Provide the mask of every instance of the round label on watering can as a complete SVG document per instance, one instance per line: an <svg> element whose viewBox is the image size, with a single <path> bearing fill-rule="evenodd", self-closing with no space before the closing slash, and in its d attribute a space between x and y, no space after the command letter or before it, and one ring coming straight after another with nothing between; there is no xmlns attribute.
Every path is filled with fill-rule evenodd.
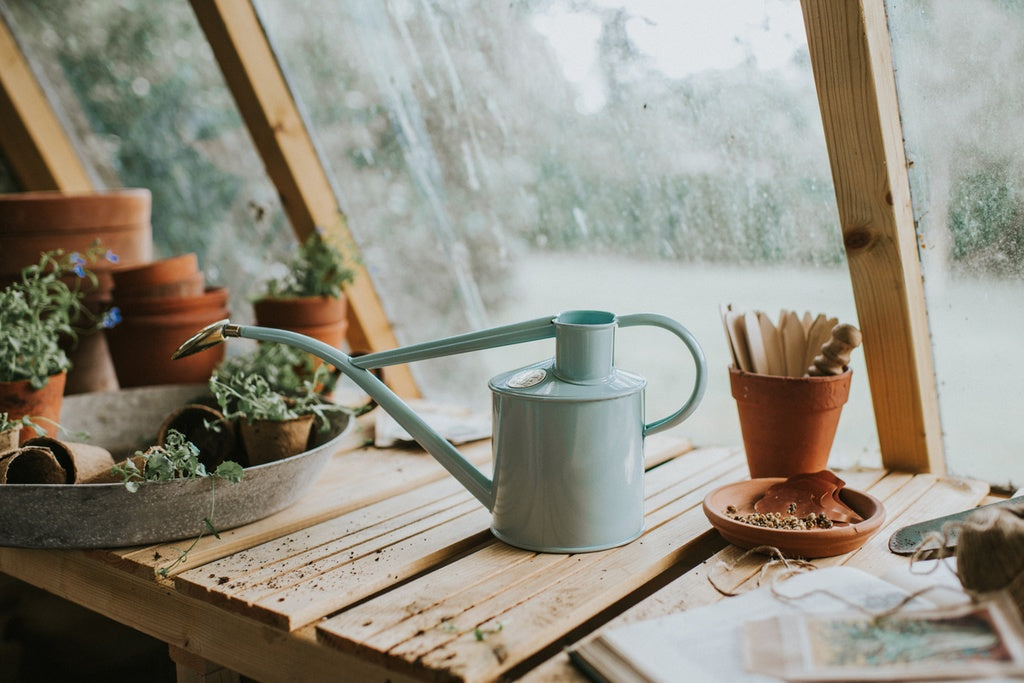
<svg viewBox="0 0 1024 683"><path fill-rule="evenodd" d="M518 373L507 380L507 386L511 388L528 388L540 383L547 377L547 372L540 368L531 368Z"/></svg>

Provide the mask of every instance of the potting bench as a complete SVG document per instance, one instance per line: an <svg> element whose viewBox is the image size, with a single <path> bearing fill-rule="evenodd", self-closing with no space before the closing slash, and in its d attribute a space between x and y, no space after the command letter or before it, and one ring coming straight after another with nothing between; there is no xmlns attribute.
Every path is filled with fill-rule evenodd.
<svg viewBox="0 0 1024 683"><path fill-rule="evenodd" d="M188 542L115 550L52 550L0 548L0 570L167 642L182 680L230 680L236 672L258 680L396 680L442 678L476 681L522 677L529 680L582 680L561 650L612 622L649 617L722 599L707 578L712 571L718 586L733 590L752 580L765 560L729 545L711 527L701 510L701 499L714 487L749 476L740 449L695 448L671 433L647 439L646 531L640 539L614 550L574 555L539 554L515 549L491 537L488 513L426 454L418 450L363 447L337 454L309 493L289 509L258 522L203 539L165 579L157 571L171 563ZM889 515L881 531L856 552L815 562L822 566L847 564L878 573L906 565L909 560L890 554L885 543L893 530L905 524L968 508L982 502L989 490L978 482L875 470L847 470L840 473L850 486L882 499ZM465 446L467 457L485 467L491 455L488 441ZM719 559L732 567L723 572Z"/></svg>

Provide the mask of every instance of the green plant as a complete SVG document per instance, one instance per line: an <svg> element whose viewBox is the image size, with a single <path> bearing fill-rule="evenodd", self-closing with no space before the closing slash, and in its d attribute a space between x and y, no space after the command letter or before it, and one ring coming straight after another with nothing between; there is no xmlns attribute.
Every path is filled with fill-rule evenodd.
<svg viewBox="0 0 1024 683"><path fill-rule="evenodd" d="M112 472L121 476L128 491L135 493L144 482L160 482L180 479L209 478L211 483L211 505L209 515L202 519L205 531L199 534L188 548L179 552L179 556L170 564L157 570L160 576L167 577L170 571L184 561L207 532L219 539L219 534L214 526L216 480L221 479L234 483L241 481L245 470L235 461L224 461L210 474L199 460L200 451L197 446L186 439L182 432L172 429L167 432L164 445L150 447L144 451L136 451L135 456L143 460L142 468L132 459L127 459L123 465L114 465Z"/></svg>
<svg viewBox="0 0 1024 683"><path fill-rule="evenodd" d="M337 374L328 371L309 354L297 348L284 344L260 343L253 351L228 357L218 365L214 373L222 378L255 374L263 377L274 391L286 395L299 395L305 391L305 383L310 380L321 393L330 393L336 384Z"/></svg>
<svg viewBox="0 0 1024 683"><path fill-rule="evenodd" d="M226 419L265 420L283 421L311 414L317 417L321 430L329 429L329 413L352 412L351 409L326 401L319 392L333 386L335 378L325 364L317 364L304 352L281 344L260 344L254 352L228 359L220 364L211 375L209 387Z"/></svg>
<svg viewBox="0 0 1024 683"><path fill-rule="evenodd" d="M244 469L235 461L224 461L211 473L207 472L205 465L199 460L199 448L178 431L170 428L167 433L164 445L153 446L143 451L136 451L135 456L142 459L144 465L140 467L134 459L128 459L121 465L115 465L112 471L123 478L126 488L131 492L136 492L142 483L169 481L174 479L197 478L211 476L233 482L241 481Z"/></svg>
<svg viewBox="0 0 1024 683"><path fill-rule="evenodd" d="M38 416L24 416L12 419L7 412L0 412L0 434L15 429L20 430L25 427L30 427L40 436L45 435L47 430L37 422L47 422L51 424L60 432L67 433L74 437L86 440L90 438L88 432L70 432L61 425L47 418Z"/></svg>
<svg viewBox="0 0 1024 683"><path fill-rule="evenodd" d="M115 307L99 316L91 312L84 303L84 296L98 285L96 275L85 266L101 258L116 262L116 255L96 245L85 254L55 250L41 254L40 261L23 269L19 278L0 291L0 327L5 342L0 346L0 382L28 380L34 388L42 388L51 376L67 370L71 365L61 339L77 340L78 334L115 325L121 319Z"/></svg>
<svg viewBox="0 0 1024 683"><path fill-rule="evenodd" d="M14 419L10 418L8 412L0 412L0 433L6 432L15 429L19 430L27 426L34 428L38 434L44 431L32 421L30 417L26 416Z"/></svg>
<svg viewBox="0 0 1024 683"><path fill-rule="evenodd" d="M286 395L272 388L265 378L257 374L240 373L229 377L220 376L215 373L210 380L209 386L227 420L234 419L283 421L312 414L316 417L322 431L329 428L329 413L349 411L344 407L327 402L315 391L313 382L306 380L302 391L291 395Z"/></svg>
<svg viewBox="0 0 1024 683"><path fill-rule="evenodd" d="M336 247L325 239L321 230L317 230L301 243L287 264L288 270L283 276L269 280L266 284L266 296L273 298L310 296L322 296L337 298L341 296L343 285L352 281L355 273L347 264L345 255Z"/></svg>

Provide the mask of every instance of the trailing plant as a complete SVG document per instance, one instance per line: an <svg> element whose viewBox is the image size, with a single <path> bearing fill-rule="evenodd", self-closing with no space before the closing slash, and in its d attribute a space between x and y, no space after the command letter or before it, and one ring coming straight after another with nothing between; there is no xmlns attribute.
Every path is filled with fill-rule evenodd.
<svg viewBox="0 0 1024 683"><path fill-rule="evenodd" d="M292 257L287 263L287 272L280 277L269 280L266 284L266 296L272 298L316 296L339 298L342 293L342 287L353 280L355 273L348 265L345 255L335 246L323 238L322 230L318 229L299 245Z"/></svg>
<svg viewBox="0 0 1024 683"><path fill-rule="evenodd" d="M209 515L203 518L204 529L184 551L179 551L179 556L170 564L157 570L160 576L167 577L170 571L184 561L207 532L219 539L219 534L214 526L216 480L221 479L234 483L241 481L245 470L235 461L221 462L211 474L199 459L199 448L178 431L170 428L165 438L165 444L151 447L143 451L136 451L135 456L143 461L141 468L132 458L126 460L123 465L114 465L112 472L122 477L127 491L134 493L146 482L158 482L182 479L209 478L211 483L211 505Z"/></svg>
<svg viewBox="0 0 1024 683"><path fill-rule="evenodd" d="M136 492L142 483L169 481L175 479L187 479L211 476L233 482L239 482L243 476L243 468L235 461L224 461L210 474L199 458L199 448L178 431L170 428L167 433L164 444L150 447L144 451L136 451L134 455L143 461L143 467L139 466L134 459L129 458L121 465L115 465L112 471L117 475L122 477L126 488L131 492Z"/></svg>
<svg viewBox="0 0 1024 683"><path fill-rule="evenodd" d="M101 315L94 314L84 303L84 296L97 287L97 277L87 266L101 258L117 263L117 256L96 245L85 254L56 250L43 253L38 263L25 267L19 278L0 291L0 328L4 341L0 348L0 382L28 380L36 390L46 385L49 377L69 369L71 363L61 343L63 339L70 339L73 344L82 333L116 325L121 320L117 308L111 308Z"/></svg>
<svg viewBox="0 0 1024 683"><path fill-rule="evenodd" d="M37 435L42 436L47 433L46 429L38 423L45 422L49 423L55 427L57 431L65 433L77 438L86 439L90 438L88 432L71 432L58 423L41 416L24 416L17 418L10 418L9 412L0 412L0 434L15 429L20 430L23 428L28 427L34 430Z"/></svg>

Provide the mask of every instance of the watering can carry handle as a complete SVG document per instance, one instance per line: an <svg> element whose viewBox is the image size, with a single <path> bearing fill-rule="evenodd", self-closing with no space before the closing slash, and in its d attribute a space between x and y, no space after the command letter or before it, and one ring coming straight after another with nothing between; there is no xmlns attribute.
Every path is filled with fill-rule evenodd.
<svg viewBox="0 0 1024 683"><path fill-rule="evenodd" d="M705 356L699 344L690 332L678 322L670 318L655 314L632 314L617 317L619 327L644 326L658 327L670 331L682 340L692 354L696 368L696 378L693 390L684 405L669 416L645 425L643 433L646 436L671 427L685 420L698 406L706 389L707 379L707 369Z"/></svg>

